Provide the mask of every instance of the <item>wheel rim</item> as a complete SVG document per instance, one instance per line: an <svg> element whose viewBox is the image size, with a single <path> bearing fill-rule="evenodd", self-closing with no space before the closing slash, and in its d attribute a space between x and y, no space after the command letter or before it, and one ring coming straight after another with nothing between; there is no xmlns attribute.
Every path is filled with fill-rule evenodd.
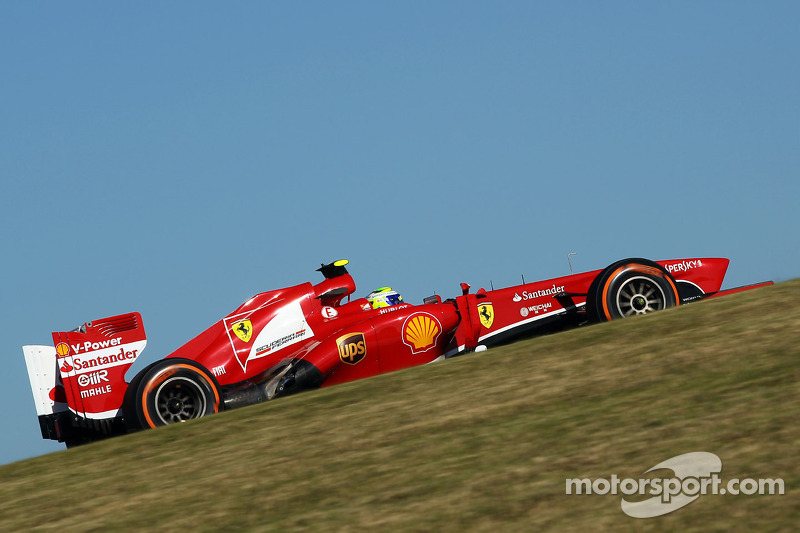
<svg viewBox="0 0 800 533"><path fill-rule="evenodd" d="M200 417L205 412L206 404L205 397L199 385L193 381L180 377L173 377L162 383L155 394L156 413L164 424L176 423Z"/></svg>
<svg viewBox="0 0 800 533"><path fill-rule="evenodd" d="M618 309L622 317L631 316L637 314L643 314L664 309L666 300L664 291L656 281L649 277L641 276L637 276L627 280L622 284L617 292L616 300Z"/></svg>

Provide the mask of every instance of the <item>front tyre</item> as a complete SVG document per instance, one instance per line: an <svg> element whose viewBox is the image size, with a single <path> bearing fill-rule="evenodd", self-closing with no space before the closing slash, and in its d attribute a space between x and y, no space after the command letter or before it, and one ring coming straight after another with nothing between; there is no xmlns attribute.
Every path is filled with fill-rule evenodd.
<svg viewBox="0 0 800 533"><path fill-rule="evenodd" d="M199 418L219 412L221 404L218 384L212 375L200 365L190 360L176 358L159 361L147 369L138 384L134 401L134 407L140 426L144 428L153 428Z"/></svg>
<svg viewBox="0 0 800 533"><path fill-rule="evenodd" d="M665 269L656 263L643 259L628 259L614 263L601 272L591 285L587 297L587 310L594 321L605 321L653 312L678 305L680 300L675 280Z"/></svg>

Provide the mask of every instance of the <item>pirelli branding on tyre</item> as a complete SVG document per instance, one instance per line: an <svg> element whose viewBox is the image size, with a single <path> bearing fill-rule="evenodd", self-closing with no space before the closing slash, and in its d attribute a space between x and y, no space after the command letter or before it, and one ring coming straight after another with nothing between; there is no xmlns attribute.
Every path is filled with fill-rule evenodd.
<svg viewBox="0 0 800 533"><path fill-rule="evenodd" d="M356 333L350 333L340 337L336 340L341 361L350 365L354 365L363 360L367 353L366 343L364 333L358 332Z"/></svg>

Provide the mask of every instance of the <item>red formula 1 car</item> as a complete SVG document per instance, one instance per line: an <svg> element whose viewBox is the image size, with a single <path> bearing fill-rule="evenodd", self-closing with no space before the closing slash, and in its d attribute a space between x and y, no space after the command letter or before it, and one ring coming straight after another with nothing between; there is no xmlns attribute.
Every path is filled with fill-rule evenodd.
<svg viewBox="0 0 800 533"><path fill-rule="evenodd" d="M471 292L468 284L461 284L462 295L444 301L435 294L421 305L401 304L376 309L364 298L350 300L356 286L343 260L320 267L324 280L258 294L168 356L148 366L127 382L125 374L147 345L141 316L135 312L88 322L73 331L52 333L53 345L23 347L43 437L75 445L135 430L186 421L238 406L252 404L304 389L328 386L405 368L556 329L651 312L696 300L756 287L762 284L719 292L729 261L718 257L654 262L642 259L621 260L604 269L495 290Z"/></svg>

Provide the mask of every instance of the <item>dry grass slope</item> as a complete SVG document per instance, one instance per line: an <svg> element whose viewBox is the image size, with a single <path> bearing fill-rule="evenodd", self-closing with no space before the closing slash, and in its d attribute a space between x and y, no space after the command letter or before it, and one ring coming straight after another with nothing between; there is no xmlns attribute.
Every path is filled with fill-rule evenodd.
<svg viewBox="0 0 800 533"><path fill-rule="evenodd" d="M584 530L795 531L798 509L800 429L800 280L771 287L636 318L535 339L439 363L230 412L196 422L133 435L0 467L0 531L93 531L191 528L195 530L480 531ZM659 518L633 519L620 512L620 496L565 495L566 478L642 477L643 472L663 460L690 451L710 451L723 458L722 478L784 478L787 493L782 496L704 496L683 509Z"/></svg>

